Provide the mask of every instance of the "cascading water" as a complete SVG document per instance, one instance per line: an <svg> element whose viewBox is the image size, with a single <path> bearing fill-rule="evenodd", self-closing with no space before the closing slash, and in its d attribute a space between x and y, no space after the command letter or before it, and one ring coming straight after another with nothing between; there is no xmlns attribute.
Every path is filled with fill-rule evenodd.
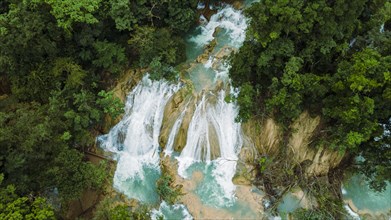
<svg viewBox="0 0 391 220"><path fill-rule="evenodd" d="M98 142L103 149L114 153L114 157L117 161L117 168L114 177L114 187L118 190L131 198L146 202L157 202L154 183L159 176L160 171L159 164L159 148L158 139L162 122L165 105L169 99L180 87L179 85L172 85L165 81L153 82L146 75L142 80L130 94L127 99L124 117L108 134L98 137ZM146 181L147 178L153 181Z"/></svg>
<svg viewBox="0 0 391 220"><path fill-rule="evenodd" d="M216 91L208 91L208 88L204 88L196 107L189 125L186 144L180 155L177 157L178 163L178 174L185 178L190 178L192 171L202 168L204 175L204 179L198 186L196 193L200 196L203 203L217 207L228 207L233 205L235 201L235 186L232 182L236 167L239 152L243 143L241 129L241 125L235 122L238 112L238 107L233 103L228 103L224 100L226 95L225 90ZM192 80L197 85L198 78L202 77L198 70L200 69L205 73L212 72L214 76L213 84L215 84L217 79L227 78L229 65L221 65L219 69L213 68L214 62L219 61L213 56L225 47L230 48L239 48L245 39L245 30L247 26L246 19L239 10L235 10L231 6L227 5L213 15L207 25L199 27L201 32L196 36L192 36L188 41L196 47L203 47L215 39L217 44L213 52L205 64L199 64L194 69ZM219 33L215 35L216 29L219 29Z"/></svg>
<svg viewBox="0 0 391 220"><path fill-rule="evenodd" d="M203 54L204 46L208 45L211 41L217 37L218 41L214 51L219 51L222 47L227 46L237 48L241 46L245 38L245 31L247 27L247 21L245 17L239 10L235 10L231 5L225 5L222 9L218 10L217 14L212 15L208 23L203 15L200 16L200 20L201 26L197 27L190 35L187 40L187 56L189 61L192 62L196 59L198 55Z"/></svg>
<svg viewBox="0 0 391 220"><path fill-rule="evenodd" d="M164 81L154 82L145 77L137 87L129 94L126 105L126 112L122 121L112 129L109 134L97 138L101 147L108 151L113 152L115 158L118 162L114 178L114 187L129 197L145 202L154 203L158 201L155 183L160 174L159 161L159 136L164 114L164 109L169 100L179 89L180 85L172 85ZM210 91L205 86L196 105L187 132L187 138L185 147L177 158L178 162L178 174L187 179L195 169L202 167L204 177L195 190L203 203L215 207L232 207L235 203L235 185L231 182L236 170L238 155L243 143L241 125L234 121L238 113L238 108L235 103L228 103L224 100L226 93L224 89L217 91ZM224 64L217 69L213 67L216 61L213 56L224 47L239 48L245 39L246 19L240 12L227 5L211 17L210 21L200 28L199 34L188 39L191 50L197 52L188 57L191 61L203 52L203 47L216 38L217 44L207 64L197 64L194 69L195 77L190 77L195 85L202 78L202 74L212 74L212 85L221 76L228 78L227 74L229 66ZM173 151L176 136L186 113L186 107L178 116L171 128L164 152L170 156ZM153 214L162 214L166 217L179 210L189 219L183 206L176 205L168 206L163 200L159 211L154 210ZM218 28L220 33L214 34ZM202 87L204 83L199 83Z"/></svg>
<svg viewBox="0 0 391 220"><path fill-rule="evenodd" d="M226 5L223 9L219 10L216 14L212 15L209 22L204 26L200 26L201 33L195 36L190 37L189 41L196 43L196 45L202 47L206 45L211 42L215 38L214 34L217 28L223 29L223 34L228 34L229 40L223 38L223 42L220 42L221 45L226 45L234 47L239 48L243 42L245 38L245 31L247 27L247 23L246 18L242 15L240 11L236 10L230 5Z"/></svg>
<svg viewBox="0 0 391 220"><path fill-rule="evenodd" d="M234 197L235 186L231 180L235 173L237 155L242 145L242 140L240 124L234 122L238 112L237 106L232 103L225 102L225 93L223 89L216 95L212 93L203 94L201 99L196 108L189 126L186 146L184 148L181 153L177 158L179 162L178 167L178 174L186 178L189 178L188 168L195 163L200 162L205 162L213 168L210 172L214 179L216 188L210 188L208 193L210 202L217 206L224 206L232 204Z"/></svg>

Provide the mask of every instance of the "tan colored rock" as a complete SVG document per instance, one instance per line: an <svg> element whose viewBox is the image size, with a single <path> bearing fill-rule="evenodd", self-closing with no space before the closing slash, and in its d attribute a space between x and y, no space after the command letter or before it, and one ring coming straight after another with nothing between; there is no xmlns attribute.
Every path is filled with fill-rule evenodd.
<svg viewBox="0 0 391 220"><path fill-rule="evenodd" d="M312 139L314 135L315 130L321 121L319 116L312 118L307 112L303 112L297 120L292 124L292 128L293 132L289 140L288 145L291 151L295 163L299 164L307 160L312 162L306 169L306 174L313 176L324 175L328 173L330 169L335 168L341 161L344 155L339 153L338 151L334 151L320 147L316 149L309 146Z"/></svg>
<svg viewBox="0 0 391 220"><path fill-rule="evenodd" d="M119 98L123 103L125 103L127 94L140 82L143 76L146 71L146 69L130 69L123 74L117 82L117 83L113 90L115 96Z"/></svg>
<svg viewBox="0 0 391 220"><path fill-rule="evenodd" d="M235 9L239 10L243 9L244 5L243 6L243 1L234 1L232 4L232 5Z"/></svg>
<svg viewBox="0 0 391 220"><path fill-rule="evenodd" d="M287 147L288 155L292 156L286 159L292 160L294 164L301 164L305 161L310 162L305 169L305 173L310 176L315 176L324 175L328 173L330 169L337 167L342 160L344 155L336 151L331 150L324 147L313 148L310 144L316 134L320 121L320 116L312 117L307 112L303 112L298 119L293 122L291 126L292 133L288 139ZM283 149L280 146L283 136L283 131L271 117L259 122L253 119L242 125L245 134L249 137L249 141L245 142L245 146L249 146L254 145L260 154L272 156L278 155L279 151Z"/></svg>
<svg viewBox="0 0 391 220"><path fill-rule="evenodd" d="M205 54L205 53L200 55L196 58L196 62L205 64L208 60L209 58L209 54Z"/></svg>
<svg viewBox="0 0 391 220"><path fill-rule="evenodd" d="M217 71L223 70L224 68L224 63L226 60L231 54L231 53L236 51L235 48L229 47L230 46L226 46L222 48L213 56L214 59L212 64L212 68Z"/></svg>
<svg viewBox="0 0 391 220"><path fill-rule="evenodd" d="M212 40L209 44L205 46L204 53L200 55L196 58L196 62L199 63L203 63L203 64L207 63L207 62L209 59L210 54L212 53L214 49L217 44L217 42L215 38L214 40Z"/></svg>
<svg viewBox="0 0 391 220"><path fill-rule="evenodd" d="M300 202L300 206L306 209L312 209L318 206L316 199L303 191L301 188L297 188L292 190L292 195L296 197Z"/></svg>
<svg viewBox="0 0 391 220"><path fill-rule="evenodd" d="M163 121L159 139L160 146L165 147L174 124L179 117L182 112L185 111L185 114L180 127L174 141L174 146L173 146L176 151L181 151L186 144L187 136L187 132L193 113L195 109L196 100L193 95L190 91L188 87L184 87L179 91L170 99L165 108Z"/></svg>
<svg viewBox="0 0 391 220"><path fill-rule="evenodd" d="M131 90L140 82L146 70L147 69L129 69L119 78L116 85L111 91L113 92L114 96L118 98L124 103L126 102L126 97ZM104 122L102 128L102 132L104 133L108 133L110 129L122 119L123 115L121 115L114 119L112 118L107 114L106 113L104 120Z"/></svg>
<svg viewBox="0 0 391 220"><path fill-rule="evenodd" d="M232 180L232 182L236 185L251 185L251 181L243 176L237 175L235 175Z"/></svg>
<svg viewBox="0 0 391 220"><path fill-rule="evenodd" d="M232 52L236 51L235 48L229 46L225 46L219 50L214 56L214 58L222 60L220 59L223 59L228 58Z"/></svg>
<svg viewBox="0 0 391 220"><path fill-rule="evenodd" d="M273 119L269 118L261 122L256 121L258 120L250 119L249 121L242 125L245 134L252 140L247 142L247 146L253 144L258 150L259 154L264 155L275 155L279 152L280 148L280 142L282 139L282 129L277 125Z"/></svg>

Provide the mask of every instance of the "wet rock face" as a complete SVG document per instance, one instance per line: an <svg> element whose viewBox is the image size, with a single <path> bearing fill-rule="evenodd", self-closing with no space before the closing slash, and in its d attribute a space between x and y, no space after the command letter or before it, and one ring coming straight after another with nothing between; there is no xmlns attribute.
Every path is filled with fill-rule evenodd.
<svg viewBox="0 0 391 220"><path fill-rule="evenodd" d="M165 108L164 117L160 134L159 142L161 147L165 147L167 143L170 133L173 127L175 122L179 117L182 112L185 111L183 119L173 144L174 150L179 152L186 146L187 133L190 122L195 109L196 101L197 100L188 88L184 87L179 91L172 97L171 101L169 101Z"/></svg>

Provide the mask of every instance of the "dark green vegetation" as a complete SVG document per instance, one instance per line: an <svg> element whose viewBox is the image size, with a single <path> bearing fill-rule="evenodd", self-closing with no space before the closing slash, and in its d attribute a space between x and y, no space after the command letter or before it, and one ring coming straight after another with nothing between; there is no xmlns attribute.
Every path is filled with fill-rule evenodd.
<svg viewBox="0 0 391 220"><path fill-rule="evenodd" d="M151 62L153 68L166 71L155 73L155 78L165 77L172 79L176 72L167 66L177 64L185 59L185 49L181 34L188 30L195 22L197 1L115 0L83 0L79 1L67 0L2 0L0 4L0 171L5 176L1 187L7 189L12 196L5 203L17 201L23 209L30 209L19 213L26 216L34 212L35 206L42 206L45 202L39 196L57 189L63 202L78 198L85 189L92 188L99 189L106 178L104 165L96 166L88 162L83 153L94 144L95 135L101 131L107 114L114 118L122 113L122 104L109 91L116 78L128 68L146 68ZM0 200L8 199L6 194L2 192ZM25 196L32 195L31 199Z"/></svg>
<svg viewBox="0 0 391 220"><path fill-rule="evenodd" d="M242 88L237 100L240 105L240 120L246 121L251 117L273 117L282 125L286 127L304 111L322 116L322 127L313 145L327 147L349 153L350 157L361 155L366 159L358 164L357 169L367 175L375 189L384 189L386 180L391 180L391 158L390 135L382 136L391 123L391 2L384 0L359 0L355 1L341 0L334 1L320 0L311 1L291 0L264 0L252 5L245 13L251 18L245 43L233 57L230 73L234 86Z"/></svg>
<svg viewBox="0 0 391 220"><path fill-rule="evenodd" d="M138 220L144 220L151 219L150 209L148 206L142 205L138 206L137 208L131 207L124 203L121 203L110 198L107 198L100 202L98 206L95 214L94 219L99 220L121 220L125 219Z"/></svg>
<svg viewBox="0 0 391 220"><path fill-rule="evenodd" d="M175 185L174 182L174 174L171 173L168 168L164 163L161 163L162 174L156 183L157 188L157 192L160 198L160 199L165 201L169 204L172 205L178 201L179 199L183 194L181 188L182 190L182 185Z"/></svg>
<svg viewBox="0 0 391 220"><path fill-rule="evenodd" d="M16 194L15 186L12 185L0 186L0 219L24 219L23 216L26 219L54 219L54 213L51 208L46 202L44 198L40 197L25 196L21 197ZM4 177L1 173L0 178L0 184L2 184Z"/></svg>

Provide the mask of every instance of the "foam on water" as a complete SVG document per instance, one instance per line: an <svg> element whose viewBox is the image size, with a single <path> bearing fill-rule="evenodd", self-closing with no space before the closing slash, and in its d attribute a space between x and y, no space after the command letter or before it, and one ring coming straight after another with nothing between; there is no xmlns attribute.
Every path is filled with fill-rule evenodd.
<svg viewBox="0 0 391 220"><path fill-rule="evenodd" d="M167 204L164 200L160 205L159 210L154 209L153 211L152 209L152 219L155 220L160 219L158 218L163 217L163 219L177 219L188 220L192 220L194 219L189 212L185 206L181 204L177 204L171 205Z"/></svg>
<svg viewBox="0 0 391 220"><path fill-rule="evenodd" d="M179 85L173 85L165 81L151 81L147 75L142 80L128 96L125 109L125 114L123 118L108 134L98 137L97 141L103 149L114 153L114 157L117 161L117 167L114 177L114 187L129 197L141 200L147 202L154 202L150 200L156 200L155 189L154 184L160 173L159 162L159 148L158 139L162 122L165 105L169 99L180 87Z"/></svg>
<svg viewBox="0 0 391 220"><path fill-rule="evenodd" d="M237 106L232 103L225 102L225 93L222 89L217 95L210 92L204 93L201 99L197 105L189 126L187 137L187 142L181 153L177 158L178 162L178 174L185 178L189 177L188 168L198 162L203 162L212 167L211 173L215 181L213 187L209 193L218 206L230 206L234 200L235 185L231 182L235 173L237 160L237 155L243 143L240 124L235 122L238 111ZM212 158L214 153L216 158Z"/></svg>
<svg viewBox="0 0 391 220"><path fill-rule="evenodd" d="M241 11L235 9L229 5L225 5L223 9L219 10L216 14L212 15L210 21L204 26L200 26L201 32L200 34L192 37L189 40L195 43L200 47L202 47L208 44L214 39L213 35L217 27L224 29L227 33L230 39L229 45L234 47L239 48L243 42L245 38L245 31L247 27L247 22Z"/></svg>
<svg viewBox="0 0 391 220"><path fill-rule="evenodd" d="M360 219L359 215L352 210L349 206L345 204L344 207L344 208L352 219L355 220L360 220Z"/></svg>

